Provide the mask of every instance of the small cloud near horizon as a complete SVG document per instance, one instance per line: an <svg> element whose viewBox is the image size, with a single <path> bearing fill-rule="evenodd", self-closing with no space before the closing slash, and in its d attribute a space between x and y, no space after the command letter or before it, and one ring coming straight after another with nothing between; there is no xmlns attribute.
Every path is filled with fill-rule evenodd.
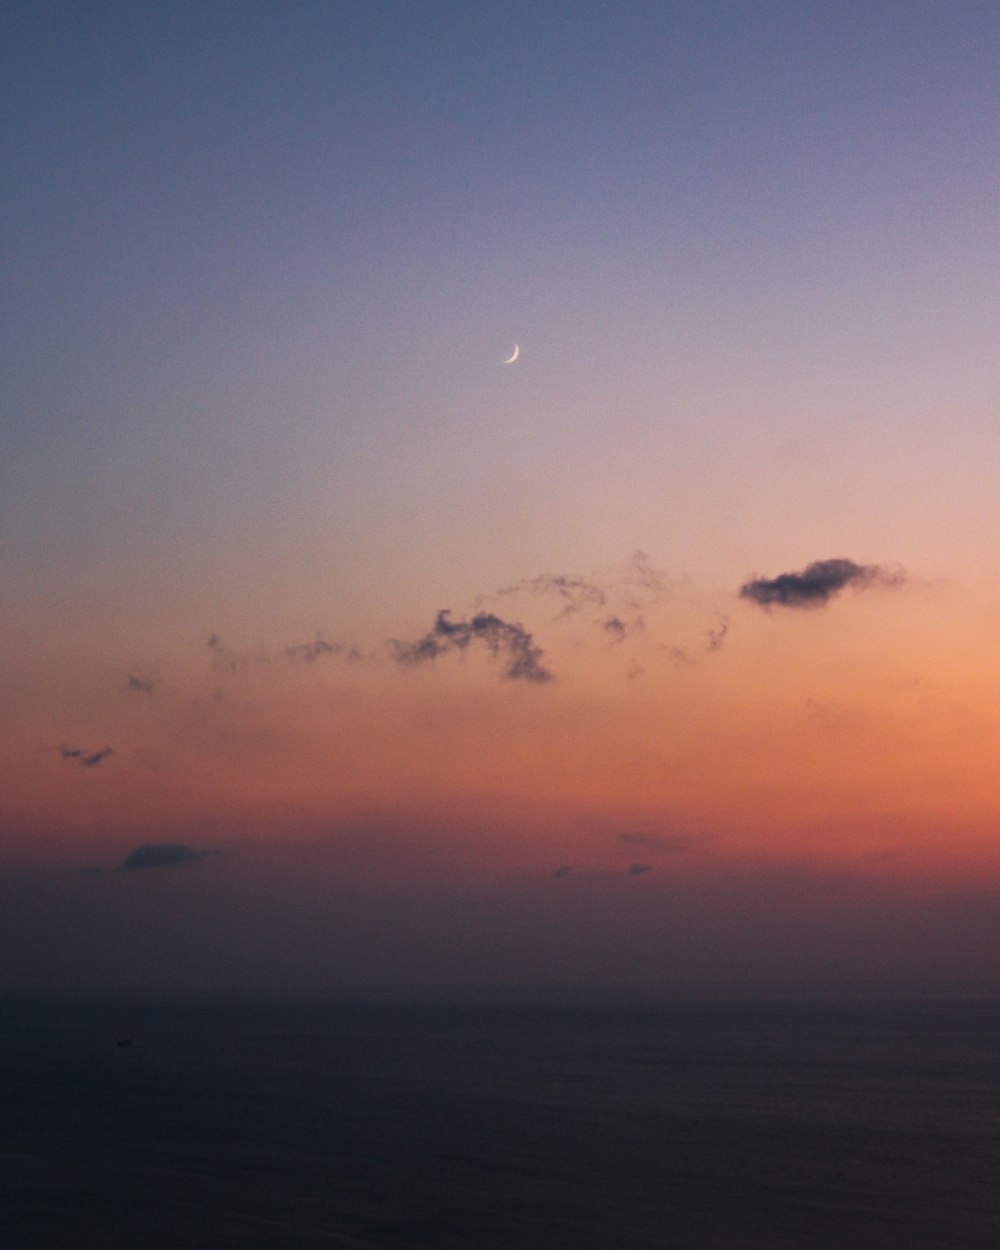
<svg viewBox="0 0 1000 1250"><path fill-rule="evenodd" d="M846 587L851 586L858 590L876 587L894 588L902 585L906 578L904 571L879 565L862 565L845 558L831 558L810 563L802 570L779 574L773 578L750 578L740 588L738 595L766 609L776 606L795 608L821 607Z"/></svg>
<svg viewBox="0 0 1000 1250"><path fill-rule="evenodd" d="M563 864L556 868L551 875L553 879L560 879L572 876L580 879L593 881L612 878L633 877L644 875L653 871L653 864L634 862L623 870L604 869L578 870L569 865Z"/></svg>
<svg viewBox="0 0 1000 1250"><path fill-rule="evenodd" d="M116 871L123 872L167 868L196 862L206 858L207 852L197 850L185 844L175 843L147 843L134 847Z"/></svg>
<svg viewBox="0 0 1000 1250"><path fill-rule="evenodd" d="M90 752L84 749L61 746L60 753L62 758L68 760L76 760L81 766L90 768L98 766L102 761L113 753L113 749L109 746L94 752Z"/></svg>

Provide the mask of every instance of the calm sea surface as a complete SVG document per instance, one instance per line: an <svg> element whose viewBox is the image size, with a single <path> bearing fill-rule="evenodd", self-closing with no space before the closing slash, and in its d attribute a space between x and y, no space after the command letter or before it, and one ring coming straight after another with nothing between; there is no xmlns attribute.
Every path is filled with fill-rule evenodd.
<svg viewBox="0 0 1000 1250"><path fill-rule="evenodd" d="M1000 1001L936 1001L679 1005L648 1010L406 1007L162 1007L5 1005L0 1010L0 1207L3 1246L22 1248L422 1247L446 1250L641 1250L995 1250L1000 1243Z"/></svg>

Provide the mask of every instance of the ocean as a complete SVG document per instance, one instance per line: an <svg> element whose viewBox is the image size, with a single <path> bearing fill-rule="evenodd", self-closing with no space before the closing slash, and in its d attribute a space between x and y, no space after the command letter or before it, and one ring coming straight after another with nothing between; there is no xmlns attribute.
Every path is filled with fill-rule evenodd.
<svg viewBox="0 0 1000 1250"><path fill-rule="evenodd" d="M5 1004L0 1012L0 1224L7 1250L311 1247L460 1250L995 1250L1000 1243L1000 998L870 997L686 1002L644 1008L275 1004Z"/></svg>

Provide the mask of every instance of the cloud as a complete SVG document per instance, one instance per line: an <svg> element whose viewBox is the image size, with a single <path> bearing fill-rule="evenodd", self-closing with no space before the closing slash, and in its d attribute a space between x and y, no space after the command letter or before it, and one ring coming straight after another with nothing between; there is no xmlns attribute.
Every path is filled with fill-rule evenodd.
<svg viewBox="0 0 1000 1250"><path fill-rule="evenodd" d="M626 571L625 581L630 594L630 602L638 606L635 596L635 588L644 591L655 599L669 590L669 583L665 573L652 565L650 558L644 551L637 549L632 552Z"/></svg>
<svg viewBox="0 0 1000 1250"><path fill-rule="evenodd" d="M80 758L80 765L87 767L93 767L98 765L107 757L113 753L112 747L108 746L98 751L87 754L83 754Z"/></svg>
<svg viewBox="0 0 1000 1250"><path fill-rule="evenodd" d="M543 665L543 652L523 626L506 621L492 613L478 613L469 620L451 621L449 610L443 609L438 612L433 628L421 639L414 643L394 641L389 644L397 662L403 665L414 665L434 660L449 651L463 650L474 642L481 642L495 655L502 656L505 662L504 676L511 679L522 679L541 682L549 680L552 675Z"/></svg>
<svg viewBox="0 0 1000 1250"><path fill-rule="evenodd" d="M497 596L528 594L533 596L552 595L564 600L564 607L561 615L579 612L585 609L605 608L615 599L623 600L629 608L636 609L656 600L670 588L666 574L654 566L646 552L635 549L624 566L585 576L573 574L543 574L526 578L495 592Z"/></svg>
<svg viewBox="0 0 1000 1250"><path fill-rule="evenodd" d="M63 759L75 760L83 767L95 767L113 753L112 747L108 746L96 752L89 752L83 749L60 746L60 753Z"/></svg>
<svg viewBox="0 0 1000 1250"><path fill-rule="evenodd" d="M497 596L507 596L524 591L533 595L554 594L563 600L565 605L561 615L579 612L584 606L604 606L606 602L606 591L594 581L574 575L562 575L542 574L531 578L526 578L515 584L497 591Z"/></svg>
<svg viewBox="0 0 1000 1250"><path fill-rule="evenodd" d="M609 647L616 647L644 636L647 630L646 613L672 591L673 584L643 550L635 549L624 563L584 575L544 573L526 578L475 600L476 610L487 611L501 598L515 596L557 599L561 606L553 619L561 622L570 617L584 619L600 632Z"/></svg>
<svg viewBox="0 0 1000 1250"><path fill-rule="evenodd" d="M260 662L266 662L263 656L251 656L240 653L223 644L218 635L214 633L209 636L206 644L212 655L212 661L213 667L216 671L234 674L243 670L253 660Z"/></svg>
<svg viewBox="0 0 1000 1250"><path fill-rule="evenodd" d="M579 879L594 881L608 880L616 878L640 876L653 871L653 864L634 862L624 870L604 869L578 870L569 865L563 864L556 868L551 875L555 879L562 879L572 876Z"/></svg>
<svg viewBox="0 0 1000 1250"><path fill-rule="evenodd" d="M195 862L205 858L206 852L196 850L188 845L176 843L147 843L135 847L118 868L119 872L133 871L171 867Z"/></svg>
<svg viewBox="0 0 1000 1250"><path fill-rule="evenodd" d="M824 605L835 595L849 585L858 590L876 586L893 587L901 585L905 580L905 574L900 570L892 570L880 565L860 565L847 558L835 558L813 562L801 571L780 574L773 579L751 578L740 587L739 596L768 609L773 605L804 608Z"/></svg>
<svg viewBox="0 0 1000 1250"><path fill-rule="evenodd" d="M245 671L252 665L271 665L274 660L274 654L278 654L293 663L303 662L311 665L323 657L339 655L350 661L357 661L363 657L356 646L348 646L342 643L330 643L318 633L314 639L308 642L288 645L277 653L270 653L265 647L253 652L241 652L224 644L218 635L214 633L207 640L207 646L212 655L212 665L215 672L235 674Z"/></svg>
<svg viewBox="0 0 1000 1250"><path fill-rule="evenodd" d="M129 675L127 681L126 689L130 691L135 691L152 695L154 691L154 685L152 681L148 679L139 677L133 675Z"/></svg>
<svg viewBox="0 0 1000 1250"><path fill-rule="evenodd" d="M717 628L706 630L708 640L707 649L711 652L717 651L721 648L729 630L729 618L726 616L719 616Z"/></svg>
<svg viewBox="0 0 1000 1250"><path fill-rule="evenodd" d="M600 628L610 638L610 645L615 646L623 642L628 638L644 632L646 627L644 618L640 615L636 615L630 620L625 620L617 615L612 615L597 622Z"/></svg>
<svg viewBox="0 0 1000 1250"><path fill-rule="evenodd" d="M313 663L323 655L336 655L345 652L345 647L340 643L330 644L318 634L312 642L291 645L285 649L284 655L292 661L303 661L307 663Z"/></svg>

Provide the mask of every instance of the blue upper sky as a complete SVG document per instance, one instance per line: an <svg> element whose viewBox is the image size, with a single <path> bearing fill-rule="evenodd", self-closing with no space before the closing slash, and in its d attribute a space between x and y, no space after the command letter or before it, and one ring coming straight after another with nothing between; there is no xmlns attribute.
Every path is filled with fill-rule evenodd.
<svg viewBox="0 0 1000 1250"><path fill-rule="evenodd" d="M85 548L127 526L194 558L187 525L231 548L290 508L360 541L474 479L487 495L512 488L522 509L540 465L565 482L566 499L538 510L553 557L576 558L573 497L632 495L637 510L600 509L588 540L610 553L656 542L659 499L677 488L668 464L698 449L678 472L741 500L740 477L715 460L712 447L758 451L757 437L812 441L835 422L854 460L874 460L904 430L938 430L943 410L965 453L982 454L982 409L965 401L991 377L996 282L999 9L964 3L11 3L4 7L4 486L8 528L27 544L40 541L39 496L53 502L50 539ZM498 379L493 364L522 342L521 373Z"/></svg>

